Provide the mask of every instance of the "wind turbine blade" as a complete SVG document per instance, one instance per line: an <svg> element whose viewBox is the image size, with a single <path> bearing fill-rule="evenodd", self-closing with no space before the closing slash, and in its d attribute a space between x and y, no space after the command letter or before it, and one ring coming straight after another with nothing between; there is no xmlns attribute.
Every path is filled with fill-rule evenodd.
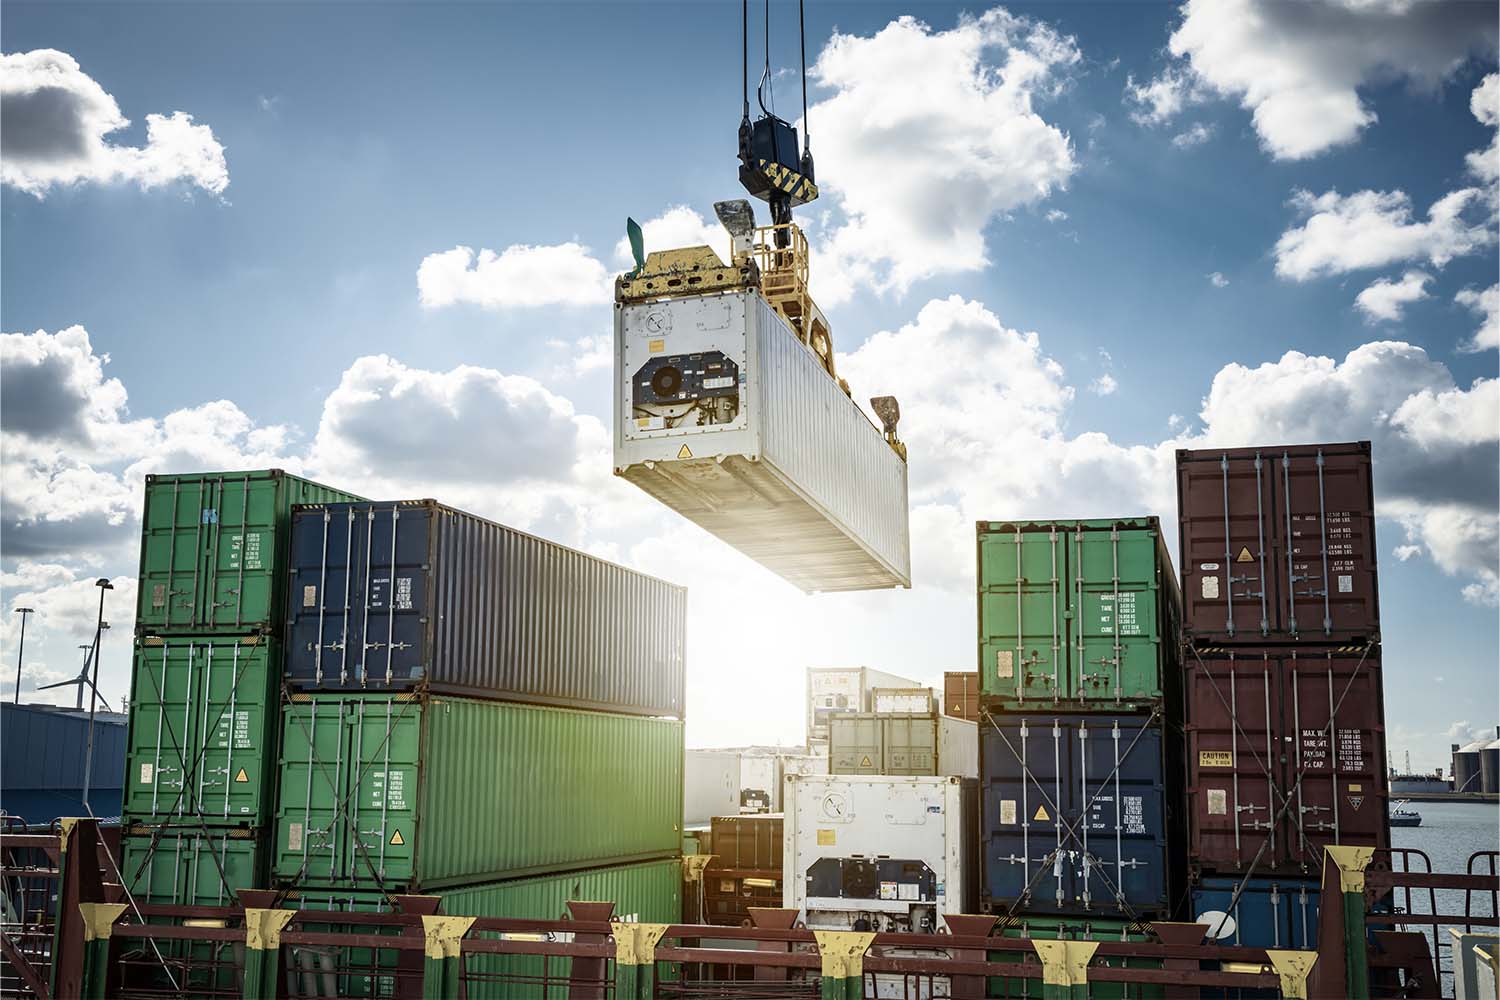
<svg viewBox="0 0 1500 1000"><path fill-rule="evenodd" d="M78 678L72 678L67 680L39 687L35 689L39 691L74 685L85 682Z"/></svg>

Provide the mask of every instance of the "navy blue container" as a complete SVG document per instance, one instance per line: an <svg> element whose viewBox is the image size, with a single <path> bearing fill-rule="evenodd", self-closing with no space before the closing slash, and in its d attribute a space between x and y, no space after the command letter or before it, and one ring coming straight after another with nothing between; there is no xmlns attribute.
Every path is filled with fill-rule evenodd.
<svg viewBox="0 0 1500 1000"><path fill-rule="evenodd" d="M1006 713L981 720L981 777L985 904L993 912L1048 914L1151 916L1166 914L1170 908L1169 886L1183 865L1175 856L1180 839L1171 835L1170 790L1177 785L1162 728L1147 715L1051 715Z"/></svg>
<svg viewBox="0 0 1500 1000"><path fill-rule="evenodd" d="M285 673L293 687L304 690L387 693L426 689L440 693L680 718L684 706L686 589L429 500L308 505L294 508Z"/></svg>
<svg viewBox="0 0 1500 1000"><path fill-rule="evenodd" d="M1192 919L1206 923L1204 914L1216 916L1227 912L1233 922L1223 925L1217 936L1218 943L1249 947L1316 950L1320 886L1316 879L1251 878L1232 911L1228 908L1239 879L1231 877L1204 877L1192 893ZM1213 935L1220 924L1212 924L1208 934Z"/></svg>

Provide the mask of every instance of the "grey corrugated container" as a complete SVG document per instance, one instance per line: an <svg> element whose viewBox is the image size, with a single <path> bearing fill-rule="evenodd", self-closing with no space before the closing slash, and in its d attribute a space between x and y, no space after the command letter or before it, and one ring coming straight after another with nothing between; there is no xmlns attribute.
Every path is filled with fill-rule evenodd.
<svg viewBox="0 0 1500 1000"><path fill-rule="evenodd" d="M295 688L313 691L394 692L425 688L435 692L681 718L684 704L686 589L432 501L420 500L304 506L294 510L286 675Z"/></svg>
<svg viewBox="0 0 1500 1000"><path fill-rule="evenodd" d="M622 304L615 310L615 472L687 518L805 591L848 591L911 586L906 462L888 445L880 431L757 291L741 291ZM663 360L695 364L710 354L721 355L738 370L737 412L728 422L693 426L655 426L635 412L635 376Z"/></svg>
<svg viewBox="0 0 1500 1000"><path fill-rule="evenodd" d="M978 776L979 744L977 723L933 713L872 713L838 713L829 718L829 773L835 775L947 776L974 778Z"/></svg>

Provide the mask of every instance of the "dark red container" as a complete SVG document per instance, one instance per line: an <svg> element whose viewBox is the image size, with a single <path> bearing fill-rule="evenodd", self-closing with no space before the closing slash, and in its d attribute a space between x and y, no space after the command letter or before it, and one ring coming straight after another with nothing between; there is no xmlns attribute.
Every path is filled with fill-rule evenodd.
<svg viewBox="0 0 1500 1000"><path fill-rule="evenodd" d="M1238 641L1338 641L1379 636L1374 508L1369 441L1355 443L1177 451L1180 546L1186 629L1196 638Z"/></svg>
<svg viewBox="0 0 1500 1000"><path fill-rule="evenodd" d="M1184 663L1187 717L1189 860L1199 870L1237 873L1248 868L1265 843L1256 871L1269 874L1318 873L1326 844L1388 848L1389 834L1383 702L1378 647L1353 645L1316 648L1308 646L1220 647L1190 651Z"/></svg>
<svg viewBox="0 0 1500 1000"><path fill-rule="evenodd" d="M980 680L978 671L949 671L944 673L944 699L942 707L942 713L951 717L972 721L979 721L979 690Z"/></svg>

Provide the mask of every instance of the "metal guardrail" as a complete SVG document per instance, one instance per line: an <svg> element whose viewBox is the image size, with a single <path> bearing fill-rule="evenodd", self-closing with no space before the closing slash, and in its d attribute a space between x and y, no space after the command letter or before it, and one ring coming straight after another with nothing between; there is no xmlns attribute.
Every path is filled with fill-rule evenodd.
<svg viewBox="0 0 1500 1000"><path fill-rule="evenodd" d="M1425 933L1378 929L1417 923L1411 914L1370 912L1370 904L1397 891L1452 888L1500 894L1500 877L1370 869L1370 849L1332 848L1325 864L1318 950L1293 952L1205 943L1202 924L1149 923L1152 941L1047 941L997 935L997 916L949 917L950 935L815 931L797 926L795 910L755 909L751 928L611 921L612 903L571 903L572 920L528 920L439 915L437 897L394 896L395 913L360 913L281 909L277 892L245 890L237 907L132 906L99 877L96 824L79 820L57 833L51 949L35 949L7 923L4 954L33 996L149 998L526 997L608 1000L817 996L845 1000L874 996L978 998L996 996L1067 998L1158 995L1172 1000L1259 991L1290 997L1438 996L1435 969ZM0 855L48 846L19 836L4 836ZM1494 926L1495 918L1469 914L1471 924ZM50 969L32 958L43 950L51 959Z"/></svg>

